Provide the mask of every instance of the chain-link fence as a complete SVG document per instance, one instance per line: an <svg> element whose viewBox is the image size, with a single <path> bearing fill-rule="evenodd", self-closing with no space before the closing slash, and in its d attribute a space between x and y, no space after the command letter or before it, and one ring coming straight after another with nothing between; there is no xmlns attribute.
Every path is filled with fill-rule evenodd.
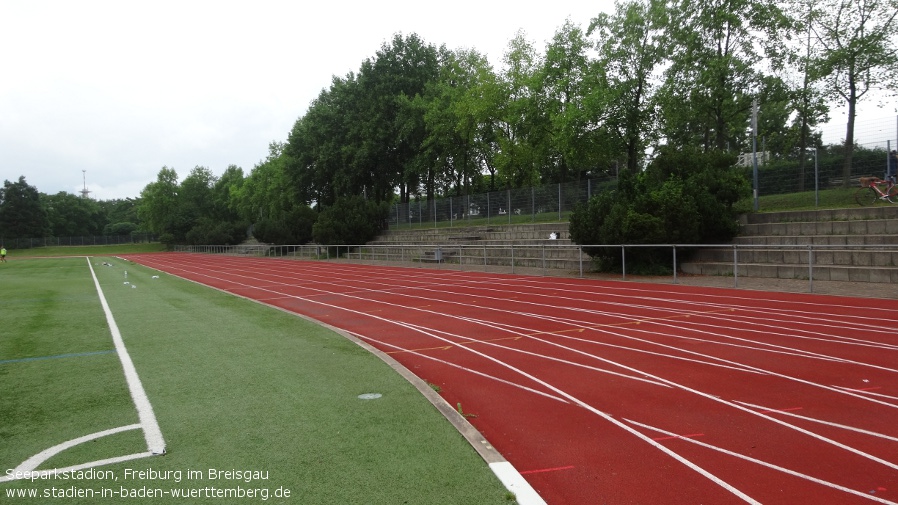
<svg viewBox="0 0 898 505"><path fill-rule="evenodd" d="M588 179L576 182L506 190L436 199L430 202L422 198L403 204L394 204L391 208L388 223L391 229L426 226L443 227L563 221L578 204L586 202L591 196L607 189L616 187L616 178Z"/></svg>
<svg viewBox="0 0 898 505"><path fill-rule="evenodd" d="M2 241L5 247L12 250L54 246L75 246L98 245L110 245L157 242L158 238L155 234L139 233L140 234L118 235L80 236L6 239Z"/></svg>
<svg viewBox="0 0 898 505"><path fill-rule="evenodd" d="M847 152L843 144L825 146L819 149L810 148L803 152L779 152L760 141L757 154L758 176L758 210L792 208L834 207L855 205L854 196L862 177L885 177L891 153L898 148L898 118L859 123L856 129L856 140L851 162L846 165ZM739 158L739 166L744 169L747 177L752 182L755 158L754 153L744 153Z"/></svg>

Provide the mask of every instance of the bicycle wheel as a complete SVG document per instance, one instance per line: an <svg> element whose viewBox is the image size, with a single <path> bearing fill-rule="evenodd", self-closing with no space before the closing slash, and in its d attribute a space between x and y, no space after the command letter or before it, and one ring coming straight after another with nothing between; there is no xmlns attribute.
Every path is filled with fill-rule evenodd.
<svg viewBox="0 0 898 505"><path fill-rule="evenodd" d="M898 185L895 185L888 189L887 195L888 195L887 199L890 203L894 204L898 204Z"/></svg>
<svg viewBox="0 0 898 505"><path fill-rule="evenodd" d="M871 205L875 204L878 198L876 191L870 187L862 187L857 190L855 194L855 199L858 204L862 206Z"/></svg>

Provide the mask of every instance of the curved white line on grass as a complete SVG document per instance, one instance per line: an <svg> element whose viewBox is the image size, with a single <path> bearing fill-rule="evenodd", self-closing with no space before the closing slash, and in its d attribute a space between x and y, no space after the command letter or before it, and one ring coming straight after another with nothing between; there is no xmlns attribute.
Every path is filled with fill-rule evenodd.
<svg viewBox="0 0 898 505"><path fill-rule="evenodd" d="M15 468L11 474L0 477L0 482L18 480L10 476L18 473L33 472L44 462L55 455L80 444L107 436L137 429L142 429L140 424L129 425L105 430L73 439L62 443L44 450L28 459ZM56 472L70 471L80 469L86 465L80 465L77 467L72 467L65 469L55 469ZM146 455L151 453L141 453Z"/></svg>
<svg viewBox="0 0 898 505"><path fill-rule="evenodd" d="M674 438L725 454L800 478L834 489L853 495L871 500L877 502L892 505L898 505L895 502L876 497L870 494L852 489L827 481L817 478L754 458L709 444L701 442L691 438L682 436L662 429L627 419L624 421L641 427Z"/></svg>
<svg viewBox="0 0 898 505"><path fill-rule="evenodd" d="M159 426L148 398L137 373L136 369L124 344L123 339L112 314L90 261L86 258L110 331L117 353L120 359L132 399L138 412L139 419L144 432L148 451L157 455L165 453L165 443Z"/></svg>

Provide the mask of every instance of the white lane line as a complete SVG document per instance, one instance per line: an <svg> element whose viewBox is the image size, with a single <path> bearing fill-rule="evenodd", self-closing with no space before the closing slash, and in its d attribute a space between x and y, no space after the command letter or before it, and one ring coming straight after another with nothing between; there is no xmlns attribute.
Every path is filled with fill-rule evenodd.
<svg viewBox="0 0 898 505"><path fill-rule="evenodd" d="M165 442L150 402L143 387L132 360L129 355L118 327L115 321L94 270L90 262L90 258L86 258L101 304L103 308L113 341L122 365L124 373L132 399L138 412L139 419L144 432L148 451L153 454L164 454L166 449Z"/></svg>
<svg viewBox="0 0 898 505"><path fill-rule="evenodd" d="M624 420L628 423L690 443L715 451L719 452L747 461L784 473L853 495L871 500L877 502L892 505L898 505L894 502L880 498L870 494L852 489L827 481L817 478L767 462L696 440L692 438L684 437L662 429L627 419Z"/></svg>
<svg viewBox="0 0 898 505"><path fill-rule="evenodd" d="M761 406L741 401L735 401L738 403L746 406L764 411L766 413L773 413L791 417L850 431L898 442L898 437L888 435L859 428L814 418L799 415L783 410Z"/></svg>

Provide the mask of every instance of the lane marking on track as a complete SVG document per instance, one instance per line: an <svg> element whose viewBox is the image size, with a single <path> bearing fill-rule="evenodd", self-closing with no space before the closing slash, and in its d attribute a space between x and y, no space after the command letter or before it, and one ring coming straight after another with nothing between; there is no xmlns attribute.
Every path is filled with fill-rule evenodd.
<svg viewBox="0 0 898 505"><path fill-rule="evenodd" d="M583 324L581 328L576 328L564 330L550 331L539 331L527 333L527 335L547 335L569 333L582 333L588 329L592 330L604 328L620 327L630 325L638 325L642 323L649 323L661 321L669 321L681 319L689 319L694 315L698 316L716 314L736 311L732 309L726 309L707 311L696 311L696 313L679 314L669 316L646 318L642 318L626 321L614 323ZM630 317L624 314L618 314L619 317Z"/></svg>
<svg viewBox="0 0 898 505"><path fill-rule="evenodd" d="M679 435L670 436L656 437L652 440L659 441L675 439L682 439L702 437L706 435L703 433L695 433L697 434Z"/></svg>
<svg viewBox="0 0 898 505"><path fill-rule="evenodd" d="M796 411L801 410L803 410L803 407L790 407L792 408L776 409L762 410L761 413L784 413ZM739 403L741 402L736 402Z"/></svg>
<svg viewBox="0 0 898 505"><path fill-rule="evenodd" d="M463 346L471 344L485 344L493 342L511 340L516 341L521 340L524 336L515 336L513 337L503 337L491 339L477 340L470 340L458 342L453 345L441 346L424 348L408 349L385 352L388 354L395 354L407 352L419 352L433 350L440 350L447 351L456 346Z"/></svg>
<svg viewBox="0 0 898 505"><path fill-rule="evenodd" d="M877 502L892 505L898 505L894 502L888 500L873 496L865 492L855 490L783 467L742 454L709 444L692 439L682 438L684 441L718 452L725 454L774 470L819 484L834 489L853 495L871 500ZM670 436L680 438L675 434L659 428L628 419L624 419L627 423Z"/></svg>
<svg viewBox="0 0 898 505"><path fill-rule="evenodd" d="M569 466L565 466L550 468L540 469L521 471L518 472L523 475L531 474L552 472L559 471L574 469L576 467L572 465L567 465Z"/></svg>
<svg viewBox="0 0 898 505"><path fill-rule="evenodd" d="M898 397L894 396L871 392L872 390L881 389L881 387L870 388L860 389L856 389L838 386L834 386L835 388L849 392L855 392L863 395L874 396L880 398L884 398L894 400L898 400Z"/></svg>
<svg viewBox="0 0 898 505"><path fill-rule="evenodd" d="M518 388L564 403L570 403L568 400L513 382L490 375L483 372L466 367L460 365L452 362L439 359L435 357L413 351L403 349L397 345L381 341L355 332L349 331L349 333L365 341L372 342L388 347L397 348L405 352L455 368L468 372Z"/></svg>
<svg viewBox="0 0 898 505"><path fill-rule="evenodd" d="M736 401L736 403L752 408L759 409L764 412L777 413L794 418L821 424L828 426L855 432L876 437L894 441L898 441L898 437L892 436L855 427L832 422L806 416L794 414L785 410L774 409L770 409L766 407L752 404L747 402Z"/></svg>

